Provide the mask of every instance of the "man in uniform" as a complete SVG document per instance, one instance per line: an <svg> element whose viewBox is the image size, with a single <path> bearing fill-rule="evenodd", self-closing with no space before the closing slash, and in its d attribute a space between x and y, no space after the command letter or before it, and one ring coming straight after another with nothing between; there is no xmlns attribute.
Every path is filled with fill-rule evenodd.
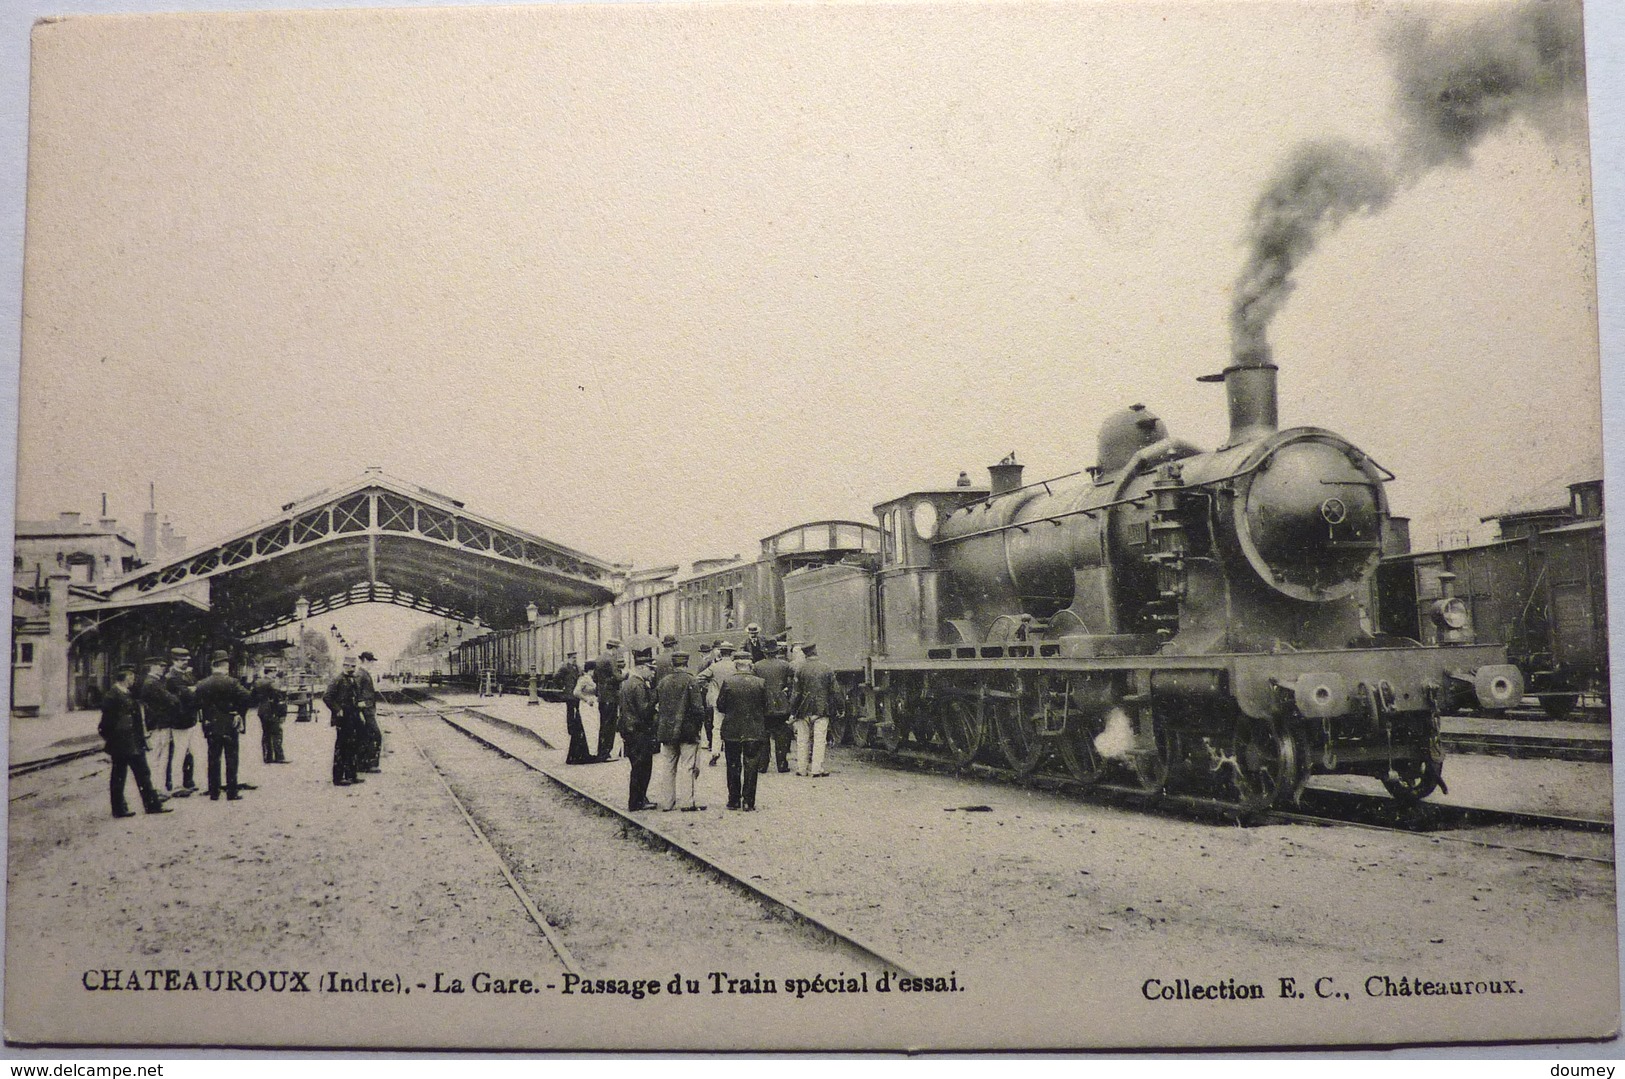
<svg viewBox="0 0 1625 1079"><path fill-rule="evenodd" d="M363 722L358 748L357 771L376 773L380 772L382 734L376 719L376 706L378 694L370 665L377 660L371 651L363 651L359 657L360 665L355 675L357 696Z"/></svg>
<svg viewBox="0 0 1625 1079"><path fill-rule="evenodd" d="M672 671L655 682L658 741L660 745L660 765L656 775L656 791L654 800L663 812L678 808L688 813L707 808L696 804L695 785L699 772L698 757L700 732L705 724L707 712L703 687L688 669L689 655L679 651L671 654Z"/></svg>
<svg viewBox="0 0 1625 1079"><path fill-rule="evenodd" d="M110 782L111 809L114 819L134 816L126 804L125 791L127 773L133 773L144 809L148 814L171 812L154 789L146 755L145 730L139 705L134 696L135 668L133 664L121 664L116 669L114 683L103 698L101 719L98 728L112 763Z"/></svg>
<svg viewBox="0 0 1625 1079"><path fill-rule="evenodd" d="M224 759L224 786L228 800L240 800L241 796L238 782L239 754L238 734L246 727L246 714L250 701L249 693L241 683L230 675L230 658L227 652L218 650L211 654L211 674L195 687L194 698L201 717L208 746L208 787L210 800L219 800L222 786L221 764Z"/></svg>
<svg viewBox="0 0 1625 1079"><path fill-rule="evenodd" d="M568 651L565 662L553 675L555 685L565 693L566 726L569 740L565 764L582 764L591 759L581 716L581 702L575 691L582 672L576 662L577 652Z"/></svg>
<svg viewBox="0 0 1625 1079"><path fill-rule="evenodd" d="M196 792L195 760L197 745L197 711L193 696L195 681L190 671L190 654L187 648L171 648L171 663L165 678L165 688L178 704L171 719L168 749L165 756L165 790L172 789L175 763L180 762L180 784L183 789L175 795L183 798Z"/></svg>
<svg viewBox="0 0 1625 1079"><path fill-rule="evenodd" d="M364 782L357 773L357 756L361 734L364 724L361 714L355 675L356 662L353 656L345 656L342 672L331 681L322 700L330 712L330 723L335 729L335 739L332 772L334 786L346 786Z"/></svg>
<svg viewBox="0 0 1625 1079"><path fill-rule="evenodd" d="M628 806L632 812L656 807L647 797L654 756L658 750L655 697L651 683L652 679L651 652L641 649L633 656L634 668L619 688L618 707L624 751L631 764L629 775Z"/></svg>
<svg viewBox="0 0 1625 1079"><path fill-rule="evenodd" d="M796 767L797 776L827 776L824 766L825 746L830 720L840 706L840 690L832 668L817 655L815 642L806 642L800 646L803 658L796 670L792 706Z"/></svg>
<svg viewBox="0 0 1625 1079"><path fill-rule="evenodd" d="M790 736L789 721L794 672L789 662L778 655L778 642L770 640L764 643L768 655L754 664L754 673L763 679L766 693L764 743L758 771L768 772L770 761L776 759L778 772L789 772L788 753Z"/></svg>
<svg viewBox="0 0 1625 1079"><path fill-rule="evenodd" d="M735 673L721 683L716 708L723 717L721 728L726 757L728 810L755 811L758 760L763 750L766 695L764 681L753 672L749 653L741 650L736 657Z"/></svg>
<svg viewBox="0 0 1625 1079"><path fill-rule="evenodd" d="M169 758L173 717L178 713L180 705L166 689L164 676L168 661L162 656L152 656L145 661L146 673L135 695L142 708L150 775L161 775Z"/></svg>
<svg viewBox="0 0 1625 1079"><path fill-rule="evenodd" d="M262 730L262 752L264 763L287 763L283 748L283 725L288 711L286 691L278 668L268 668L264 677L254 686L253 694Z"/></svg>
<svg viewBox="0 0 1625 1079"><path fill-rule="evenodd" d="M622 674L618 669L621 660L620 641L616 638L609 638L605 643L604 652L598 657L594 670L597 689L599 720L596 759L599 763L611 760L618 719L619 686Z"/></svg>

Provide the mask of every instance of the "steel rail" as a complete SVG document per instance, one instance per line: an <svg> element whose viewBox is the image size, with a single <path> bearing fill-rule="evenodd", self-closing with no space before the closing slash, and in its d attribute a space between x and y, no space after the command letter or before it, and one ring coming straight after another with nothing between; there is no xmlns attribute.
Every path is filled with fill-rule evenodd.
<svg viewBox="0 0 1625 1079"><path fill-rule="evenodd" d="M751 881L747 873L690 847L646 821L640 819L482 736L449 715L453 708L440 709L413 699L413 704L438 718L473 741L535 772L559 788L598 811L613 816L658 848L670 851L697 866L725 885L745 894L783 920L808 928L822 938L885 968L913 977L917 968L884 953L852 932L836 926L828 916L797 903L761 884ZM458 706L456 710L502 727L523 731L544 746L549 744L536 733L465 706Z"/></svg>
<svg viewBox="0 0 1625 1079"><path fill-rule="evenodd" d="M1287 811L1270 811L1269 819L1292 823L1358 828L1373 831L1402 834L1496 850L1506 850L1569 861L1584 861L1610 865L1616 864L1613 858L1496 842L1468 837L1413 830L1394 825L1386 825Z"/></svg>
<svg viewBox="0 0 1625 1079"><path fill-rule="evenodd" d="M105 753L105 748L99 745L94 747L73 751L50 757L8 764L8 776L14 778L78 760L91 756Z"/></svg>
<svg viewBox="0 0 1625 1079"><path fill-rule="evenodd" d="M1022 778L1014 770L976 762L963 767L946 758L921 751L862 751L866 760L888 766L996 781L1007 785L1063 793L1101 803L1143 809L1178 809L1213 811L1259 823L1285 822L1354 827L1443 840L1562 859L1615 864L1613 859L1445 834L1440 827L1478 828L1499 826L1613 835L1613 823L1594 819L1438 803L1414 807L1428 814L1454 818L1454 823L1433 820L1428 827L1354 819L1353 814L1333 816L1282 809L1248 812L1240 805L1198 796L1160 795L1121 784L1087 783L1062 775L1039 772ZM1306 799L1391 811L1399 804L1389 798L1352 792L1313 790L1305 792Z"/></svg>

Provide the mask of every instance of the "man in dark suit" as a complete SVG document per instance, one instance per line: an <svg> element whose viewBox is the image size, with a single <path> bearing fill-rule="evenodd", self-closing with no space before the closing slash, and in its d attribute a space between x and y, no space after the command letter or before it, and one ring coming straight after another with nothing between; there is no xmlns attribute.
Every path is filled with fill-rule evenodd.
<svg viewBox="0 0 1625 1079"><path fill-rule="evenodd" d="M265 763L287 763L283 748L283 726L288 711L286 694L279 671L275 667L266 670L266 676L257 683L252 691L262 729L262 755Z"/></svg>
<svg viewBox="0 0 1625 1079"><path fill-rule="evenodd" d="M148 814L171 812L154 789L146 755L145 732L140 707L133 694L135 667L131 664L120 664L116 670L114 683L103 698L101 719L98 728L112 763L110 783L111 809L114 818L133 817L125 802L126 774L133 774L144 809Z"/></svg>
<svg viewBox="0 0 1625 1079"><path fill-rule="evenodd" d="M764 725L766 710L766 691L763 679L753 673L749 652L743 651L737 654L735 673L721 682L715 710L723 716L721 731L725 748L729 809L751 811L755 810L758 759L763 751Z"/></svg>
<svg viewBox="0 0 1625 1079"><path fill-rule="evenodd" d="M753 662L761 660L768 655L768 643L761 635L761 628L758 623L752 622L747 627L746 638L741 650L749 653Z"/></svg>
<svg viewBox="0 0 1625 1079"><path fill-rule="evenodd" d="M830 721L841 706L841 691L832 667L818 656L815 642L807 642L802 645L802 661L795 671L795 686L792 698L793 727L795 739L796 775L801 776L828 776L824 766L825 746Z"/></svg>
<svg viewBox="0 0 1625 1079"><path fill-rule="evenodd" d="M142 710L150 775L163 775L169 758L171 727L174 716L179 712L180 704L168 691L165 684L166 657L154 656L146 660L146 674L135 694Z"/></svg>
<svg viewBox="0 0 1625 1079"><path fill-rule="evenodd" d="M357 773L357 760L361 733L364 727L356 685L354 657L345 656L342 672L331 681L322 699L330 712L330 723L335 729L335 739L332 772L334 786L346 786L364 782Z"/></svg>
<svg viewBox="0 0 1625 1079"><path fill-rule="evenodd" d="M620 685L618 703L621 734L626 755L630 762L628 810L635 811L656 808L647 795L655 755L658 751L656 716L656 703L652 686L651 653L647 650L635 652L633 670Z"/></svg>
<svg viewBox="0 0 1625 1079"><path fill-rule="evenodd" d="M602 763L611 759L619 716L619 687L626 673L619 669L623 661L619 638L609 638L604 643L604 650L595 662L594 673L597 691L599 722L597 736L596 760Z"/></svg>
<svg viewBox="0 0 1625 1079"><path fill-rule="evenodd" d="M679 651L672 654L672 671L655 682L658 736L660 757L656 779L654 800L663 812L678 808L686 812L702 811L707 807L696 804L695 785L699 772L698 757L700 735L707 718L704 687L688 669L689 655Z"/></svg>
<svg viewBox="0 0 1625 1079"><path fill-rule="evenodd" d="M171 790L175 763L180 763L180 785L182 790L176 797L187 796L196 791L194 752L197 740L197 709L192 696L195 682L190 670L190 654L187 648L178 647L171 649L171 666L165 676L165 688L178 704L169 726L168 748L165 757L165 788Z"/></svg>
<svg viewBox="0 0 1625 1079"><path fill-rule="evenodd" d="M664 677L672 672L673 666L673 656L678 644L678 638L671 634L665 634L661 640L661 647L654 655L652 663L653 673L653 684L657 687Z"/></svg>
<svg viewBox="0 0 1625 1079"><path fill-rule="evenodd" d="M193 696L200 713L208 748L208 787L210 800L219 800L222 787L221 765L224 761L224 784L227 800L241 800L238 778L239 758L238 734L246 727L246 713L250 705L250 696L246 688L229 674L230 658L228 652L216 650L211 656L211 674L195 687Z"/></svg>
<svg viewBox="0 0 1625 1079"><path fill-rule="evenodd" d="M780 655L778 642L770 640L765 643L766 656L754 664L754 673L763 679L766 693L765 735L758 770L765 773L769 767L770 760L776 759L778 772L789 772L788 751L790 738L789 721L794 680L794 671L791 664Z"/></svg>

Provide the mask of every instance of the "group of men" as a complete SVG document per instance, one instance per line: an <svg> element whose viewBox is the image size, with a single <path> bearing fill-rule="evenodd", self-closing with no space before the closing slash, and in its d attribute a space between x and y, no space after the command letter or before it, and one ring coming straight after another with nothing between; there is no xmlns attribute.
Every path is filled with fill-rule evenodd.
<svg viewBox="0 0 1625 1079"><path fill-rule="evenodd" d="M254 708L260 721L262 758L266 764L287 764L282 729L288 713L288 694L278 668L267 668L263 676L246 684L231 675L230 653L215 650L210 657L210 673L199 682L191 675L189 649L173 647L168 656L147 658L145 677L137 684L135 664L118 665L114 682L103 699L99 731L111 759L110 798L114 818L134 817L126 801L127 780L133 776L146 813L171 813L170 798L186 798L197 792L197 758L205 757L209 799L236 801L255 786L239 781L239 735L246 732L248 711ZM345 657L342 672L330 682L324 697L336 731L332 781L340 787L362 782L358 772L378 772L383 738L376 719L377 688L367 664L376 660L371 652L363 652L359 671L356 657Z"/></svg>
<svg viewBox="0 0 1625 1079"><path fill-rule="evenodd" d="M793 733L797 776L825 777L824 756L830 717L842 706L840 687L832 668L818 657L815 642L801 643L801 660L791 663L781 642L761 637L759 625L751 624L743 646L726 641L701 646L699 662L691 669L689 653L677 650L676 636L663 637L661 650L645 649L626 655L618 638L605 641L605 651L582 672L577 670L573 651L557 675L560 684L575 686L565 714L569 740L566 764L600 763L611 759L617 731L630 764L628 810L703 811L694 793L700 772L701 738L712 765L725 756L729 810L755 811L758 778L776 760L779 772L789 772L788 747ZM590 751L580 712L582 702L598 704L599 718L596 753ZM719 734L723 750L714 748Z"/></svg>
<svg viewBox="0 0 1625 1079"><path fill-rule="evenodd" d="M145 676L137 686L135 664L123 663L116 668L114 682L103 699L99 731L111 760L110 795L112 814L117 818L134 816L125 799L126 780L133 775L146 813L172 812L165 802L197 792L196 758L205 755L209 799L235 801L254 785L239 782L239 734L245 731L247 710L257 705L262 725L262 745L267 763L284 763L280 726L286 714L286 696L273 669L251 689L230 675L230 655L216 650L210 657L210 673L200 681L192 678L189 649L173 648L168 655L147 658ZM163 792L158 791L156 777L162 777Z"/></svg>
<svg viewBox="0 0 1625 1079"><path fill-rule="evenodd" d="M331 681L322 699L330 714L330 724L336 729L332 768L334 786L346 786L363 783L360 772L375 773L380 771L382 736L376 717L377 690L370 668L375 659L371 652L363 652L359 658L347 655L343 659L341 672Z"/></svg>

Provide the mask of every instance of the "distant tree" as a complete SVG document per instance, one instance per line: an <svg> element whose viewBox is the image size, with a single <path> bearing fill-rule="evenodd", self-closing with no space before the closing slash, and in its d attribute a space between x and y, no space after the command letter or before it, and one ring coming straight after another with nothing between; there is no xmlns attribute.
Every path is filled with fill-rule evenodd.
<svg viewBox="0 0 1625 1079"><path fill-rule="evenodd" d="M327 679L334 673L335 667L327 637L309 628L305 628L300 631L299 639L291 653L290 663L297 669L302 669L321 679Z"/></svg>

